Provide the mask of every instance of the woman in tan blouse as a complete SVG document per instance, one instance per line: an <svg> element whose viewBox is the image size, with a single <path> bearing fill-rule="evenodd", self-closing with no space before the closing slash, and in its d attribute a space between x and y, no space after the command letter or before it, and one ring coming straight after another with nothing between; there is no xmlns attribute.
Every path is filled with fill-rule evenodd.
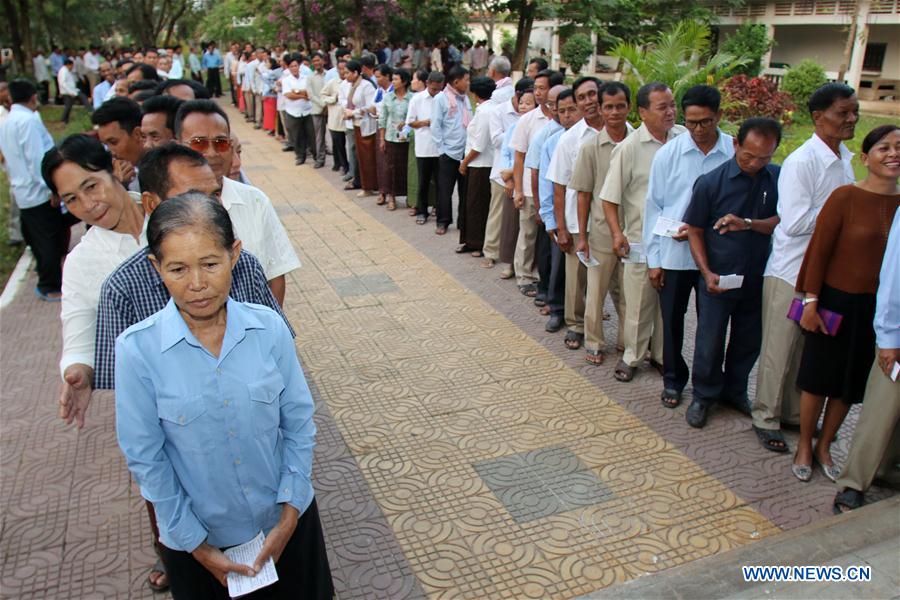
<svg viewBox="0 0 900 600"><path fill-rule="evenodd" d="M890 227L900 201L900 126L884 125L873 130L864 139L860 158L868 171L867 177L858 183L836 189L821 210L797 280L797 291L804 294L804 308L800 324L806 334L802 360L797 383L801 391L800 439L792 467L793 474L802 481L808 481L812 474L812 462L817 462L825 476L834 481L840 472L831 459L830 446L851 405L862 402L869 370L874 359L875 339L873 324L878 279ZM835 335L829 336L819 312L822 308L841 314L842 320ZM827 396L828 400L821 432L815 450L812 445L813 434Z"/></svg>

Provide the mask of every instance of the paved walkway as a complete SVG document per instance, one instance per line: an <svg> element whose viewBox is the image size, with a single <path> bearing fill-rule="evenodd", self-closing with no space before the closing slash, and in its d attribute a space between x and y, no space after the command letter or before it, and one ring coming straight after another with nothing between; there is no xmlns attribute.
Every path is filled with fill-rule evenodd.
<svg viewBox="0 0 900 600"><path fill-rule="evenodd" d="M562 334L546 334L536 309L494 270L478 269L477 260L452 254L455 230L440 239L430 226L417 227L402 209L392 213L340 191L338 178L327 169L298 168L271 138L250 128L229 108L244 147L245 172L272 198L304 265L289 277L285 310L297 330L298 352L318 402L314 480L339 598L573 597L709 556L818 520L827 514L834 488L820 477L803 486L789 475L789 458L761 450L744 417L718 410L701 433L686 427L682 408L671 412L659 406L659 377L644 369L630 385L614 382L611 365L585 366L582 354L563 349ZM13 303L0 314L0 444L2 597L152 597L144 581L153 559L143 507L115 443L111 395L96 395L84 431L67 430L56 418L59 340L58 307L34 301L30 280ZM842 457L852 419L841 435L836 455Z"/></svg>

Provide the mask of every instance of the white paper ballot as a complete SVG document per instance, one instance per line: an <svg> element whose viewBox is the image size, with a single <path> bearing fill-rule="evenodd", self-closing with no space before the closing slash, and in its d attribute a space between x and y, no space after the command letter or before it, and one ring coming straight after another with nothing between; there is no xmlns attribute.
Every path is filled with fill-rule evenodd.
<svg viewBox="0 0 900 600"><path fill-rule="evenodd" d="M719 280L718 287L727 290L741 288L744 277L743 275L737 275L733 274L731 275L720 275Z"/></svg>
<svg viewBox="0 0 900 600"><path fill-rule="evenodd" d="M576 254L582 264L583 264L587 267L593 267L601 264L592 256L588 259L585 258L584 252L578 251Z"/></svg>
<svg viewBox="0 0 900 600"><path fill-rule="evenodd" d="M898 376L900 376L900 362L894 362L893 368L891 374L891 379L894 383L898 380Z"/></svg>
<svg viewBox="0 0 900 600"><path fill-rule="evenodd" d="M659 216L653 230L653 233L660 236L669 237L673 237L678 234L679 230L684 224L683 222L661 216Z"/></svg>
<svg viewBox="0 0 900 600"><path fill-rule="evenodd" d="M229 596L233 598L242 596L277 582L278 578L274 563L271 556L254 578L231 572L227 574L227 579ZM253 566L254 562L262 549L264 541L264 535L261 531L255 538L248 542L225 550L225 555L234 562L245 565Z"/></svg>
<svg viewBox="0 0 900 600"><path fill-rule="evenodd" d="M647 261L643 250L642 244L638 243L631 243L629 253L627 256L620 259L622 263L643 264Z"/></svg>

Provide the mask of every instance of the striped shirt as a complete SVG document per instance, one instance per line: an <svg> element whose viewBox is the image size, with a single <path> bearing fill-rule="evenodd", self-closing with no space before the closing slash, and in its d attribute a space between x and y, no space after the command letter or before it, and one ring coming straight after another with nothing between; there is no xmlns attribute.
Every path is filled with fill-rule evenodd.
<svg viewBox="0 0 900 600"><path fill-rule="evenodd" d="M123 262L104 282L101 289L95 345L94 389L114 389L115 367L115 339L130 326L140 322L163 309L169 301L170 295L161 278L148 259L149 248L144 248ZM232 284L230 295L236 301L263 305L273 309L284 319L293 336L294 332L269 287L266 275L257 259L247 251L242 251L232 273Z"/></svg>

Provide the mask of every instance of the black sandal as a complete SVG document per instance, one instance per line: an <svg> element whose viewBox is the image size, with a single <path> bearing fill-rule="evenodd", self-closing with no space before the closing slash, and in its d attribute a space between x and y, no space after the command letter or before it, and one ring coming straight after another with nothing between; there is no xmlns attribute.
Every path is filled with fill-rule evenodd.
<svg viewBox="0 0 900 600"><path fill-rule="evenodd" d="M621 382L629 382L633 380L634 376L635 368L628 365L623 361L620 360L616 366L614 372L614 378Z"/></svg>
<svg viewBox="0 0 900 600"><path fill-rule="evenodd" d="M163 593L168 591L171 585L167 582L163 584L156 584L150 579L150 575L148 575L147 584L154 593ZM151 569L150 574L156 573L160 573L168 579L165 567L161 559L158 559Z"/></svg>
<svg viewBox="0 0 900 600"><path fill-rule="evenodd" d="M537 286L531 282L530 284L520 285L518 290L527 297L533 298L537 296Z"/></svg>
<svg viewBox="0 0 900 600"><path fill-rule="evenodd" d="M564 343L566 347L570 350L577 350L581 348L583 343L584 338L584 334L579 333L571 331L568 331L564 339Z"/></svg>
<svg viewBox="0 0 900 600"><path fill-rule="evenodd" d="M672 389L664 389L661 395L661 402L664 407L671 409L677 408L682 403L682 394Z"/></svg>
<svg viewBox="0 0 900 600"><path fill-rule="evenodd" d="M836 495L833 502L833 510L834 514L839 515L860 508L864 503L864 494L851 488L846 488Z"/></svg>
<svg viewBox="0 0 900 600"><path fill-rule="evenodd" d="M761 444L766 449L778 453L783 453L789 450L786 442L780 430L773 430L763 429L753 425L753 428Z"/></svg>

